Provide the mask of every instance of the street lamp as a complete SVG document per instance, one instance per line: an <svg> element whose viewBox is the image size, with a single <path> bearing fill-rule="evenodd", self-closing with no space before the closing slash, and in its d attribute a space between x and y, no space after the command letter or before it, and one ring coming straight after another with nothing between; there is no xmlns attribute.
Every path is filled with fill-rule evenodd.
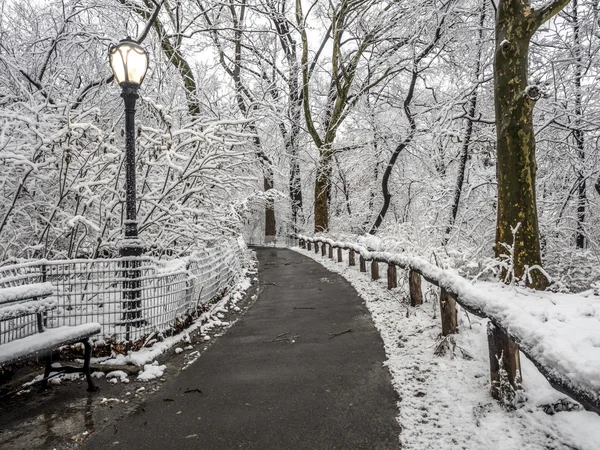
<svg viewBox="0 0 600 450"><path fill-rule="evenodd" d="M138 98L138 90L146 74L148 67L149 59L148 54L139 44L129 37L120 41L118 45L109 47L109 62L115 78L122 89L121 96L124 100L125 110L125 124L126 146L125 160L126 192L126 211L124 224L125 228L124 233L125 241L120 249L121 256L126 257L142 256L142 247L138 240L138 232L136 206L135 144L135 105ZM126 327L126 341L129 341L129 331L131 325L138 327L144 322L141 318L140 281L139 261L132 260L124 262L126 280L123 284L123 306L124 310L123 317Z"/></svg>
<svg viewBox="0 0 600 450"><path fill-rule="evenodd" d="M111 46L109 50L109 59L111 68L116 79L122 89L121 97L124 99L125 111L126 149L125 160L126 188L125 245L121 247L121 256L140 256L142 252L141 246L127 240L137 240L138 235L136 211L136 187L135 164L135 103L139 96L138 91L146 73L149 60L147 52L128 36L115 46Z"/></svg>

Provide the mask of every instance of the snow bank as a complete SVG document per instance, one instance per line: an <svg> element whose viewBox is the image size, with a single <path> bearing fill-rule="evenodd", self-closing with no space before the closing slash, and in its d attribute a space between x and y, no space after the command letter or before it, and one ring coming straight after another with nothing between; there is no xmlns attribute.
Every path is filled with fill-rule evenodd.
<svg viewBox="0 0 600 450"><path fill-rule="evenodd" d="M495 283L478 282L474 284L451 270L442 269L417 256L413 255L372 251L358 244L334 241L330 239L299 236L299 238L312 242L316 241L353 250L368 260L374 259L418 272L428 280L451 293L463 307L489 319L506 330L515 340L519 346L546 375L554 378L573 391L583 395L596 405L600 405L600 296L594 295L592 291L576 294L563 294L535 291L530 289Z"/></svg>
<svg viewBox="0 0 600 450"><path fill-rule="evenodd" d="M357 268L338 263L311 252L302 252L348 280L363 298L382 337L388 359L385 364L389 368L395 388L399 395L399 421L403 430L401 434L402 448L418 450L433 448L440 450L453 450L458 448L499 450L504 449L538 450L544 448L562 449L597 450L600 439L600 416L588 411L565 411L550 415L544 413L544 406L565 397L552 388L528 359L522 357L523 383L527 400L521 408L511 412L505 410L491 397L489 383L489 358L486 339L486 320L468 316L459 310L460 334L453 336L456 341L455 352L440 356L435 356L434 351L439 342L439 303L424 285L425 302L421 307L412 308L398 297L407 298L406 283L391 291L386 288L385 280L371 281L369 274L359 272ZM503 295L511 289L501 287L501 292L493 290L488 295ZM491 287L482 283L481 290ZM468 356L463 358L463 349Z"/></svg>
<svg viewBox="0 0 600 450"><path fill-rule="evenodd" d="M137 380L144 381L149 381L158 378L162 377L166 369L166 365L159 365L155 360L152 364L148 364L144 365L144 370L138 374Z"/></svg>

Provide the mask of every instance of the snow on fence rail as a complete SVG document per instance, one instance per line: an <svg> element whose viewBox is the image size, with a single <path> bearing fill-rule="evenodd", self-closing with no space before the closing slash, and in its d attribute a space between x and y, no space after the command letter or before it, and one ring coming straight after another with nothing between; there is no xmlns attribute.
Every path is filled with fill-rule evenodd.
<svg viewBox="0 0 600 450"><path fill-rule="evenodd" d="M539 370L554 388L579 402L586 409L600 414L600 297L592 290L577 294L556 294L496 283L479 282L475 284L452 271L440 268L419 257L408 255L373 251L358 244L334 241L326 238L298 235L299 246L310 250L313 243L317 253L320 242L322 256L326 255L326 247L329 246L329 257L334 259L334 249L337 249L337 260L342 262L342 250L348 250L349 265L355 265L355 254L359 254L361 271L366 272L366 262L371 261L371 274L373 279L379 279L379 263L387 263L388 289L397 287L396 270L397 266L408 271L411 305L416 306L422 302L421 289L421 278L441 288L440 301L443 336L457 332L455 301L466 310L480 317L489 319L488 337L491 355L494 344L494 327L506 333ZM493 381L498 381L498 361L490 358L492 389L496 389Z"/></svg>
<svg viewBox="0 0 600 450"><path fill-rule="evenodd" d="M102 326L101 337L113 343L133 342L154 332L163 332L173 328L186 317L215 297L241 274L246 261L246 246L243 239L231 239L217 244L210 248L176 260L163 261L148 257L132 258L57 260L40 260L0 267L0 288L24 286L28 284L50 282L54 288L53 296L59 308L47 314L48 328L92 322L99 322ZM0 344L12 339L28 335L37 325L34 317L21 318L6 322L0 330ZM131 297L139 301L135 319L131 319ZM139 283L137 288L130 282L133 271ZM139 297L129 295L134 289L139 291Z"/></svg>

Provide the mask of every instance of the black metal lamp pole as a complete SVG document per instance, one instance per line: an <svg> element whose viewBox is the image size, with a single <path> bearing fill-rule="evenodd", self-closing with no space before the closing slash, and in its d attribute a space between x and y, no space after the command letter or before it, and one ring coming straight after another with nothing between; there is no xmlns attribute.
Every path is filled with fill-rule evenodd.
<svg viewBox="0 0 600 450"><path fill-rule="evenodd" d="M142 252L142 248L137 241L138 236L137 217L136 186L135 142L135 107L138 96L138 88L134 86L123 86L121 96L124 100L125 110L125 125L126 147L125 160L126 192L126 197L125 202L126 206L125 225L125 243L120 250L121 256L141 256Z"/></svg>
<svg viewBox="0 0 600 450"><path fill-rule="evenodd" d="M129 37L109 49L109 57L111 68L117 81L122 89L121 96L124 100L125 112L126 150L125 156L126 196L125 200L124 241L120 249L121 256L125 258L123 262L123 323L126 327L126 333L125 340L130 344L130 333L131 327L139 327L145 323L142 317L140 270L140 261L137 257L142 256L143 250L138 238L136 189L135 132L135 109L136 101L139 97L138 90L148 69L148 53L136 42Z"/></svg>

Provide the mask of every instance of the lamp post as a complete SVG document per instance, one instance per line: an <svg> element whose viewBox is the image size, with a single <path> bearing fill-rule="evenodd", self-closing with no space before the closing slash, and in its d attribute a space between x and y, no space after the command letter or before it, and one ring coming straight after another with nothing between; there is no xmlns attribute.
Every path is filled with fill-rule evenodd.
<svg viewBox="0 0 600 450"><path fill-rule="evenodd" d="M149 61L148 53L136 42L128 37L120 41L118 45L109 47L109 62L115 78L122 89L121 96L124 100L125 112L125 129L126 143L125 164L126 188L124 232L125 240L121 246L119 254L123 257L129 257L142 256L142 247L138 240L138 234L136 204L135 144L135 107L136 101L139 97L138 90L146 74ZM124 261L126 279L123 284L123 306L124 310L123 319L126 326L126 341L129 341L129 333L131 325L138 327L142 324L141 313L139 260Z"/></svg>

